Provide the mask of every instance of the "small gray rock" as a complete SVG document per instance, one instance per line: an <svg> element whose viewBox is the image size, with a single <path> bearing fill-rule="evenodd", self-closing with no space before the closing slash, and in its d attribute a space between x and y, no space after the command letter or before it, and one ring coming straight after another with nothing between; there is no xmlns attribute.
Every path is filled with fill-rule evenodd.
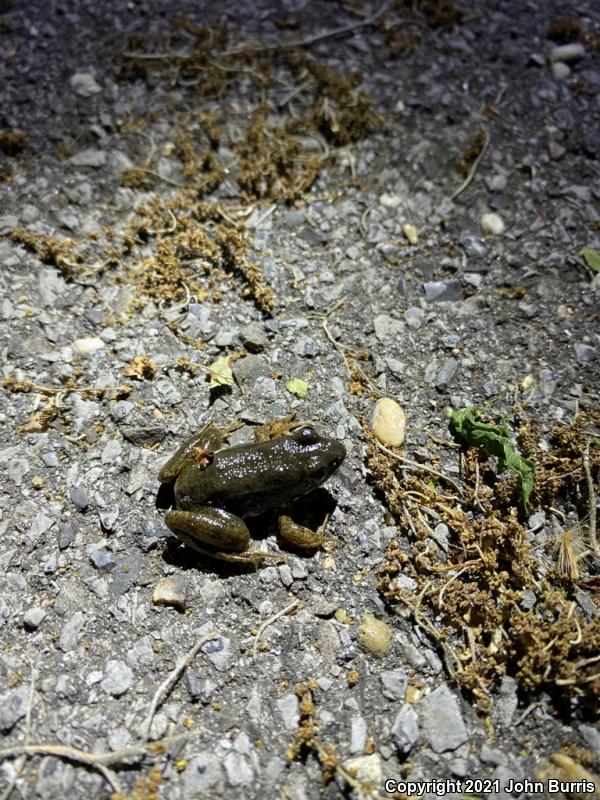
<svg viewBox="0 0 600 800"><path fill-rule="evenodd" d="M462 299L462 290L460 282L456 280L451 280L447 281L432 281L423 283L423 288L428 302L456 302Z"/></svg>
<svg viewBox="0 0 600 800"><path fill-rule="evenodd" d="M74 486L69 489L69 495L72 502L78 511L84 512L90 506L90 499L87 491L80 487Z"/></svg>
<svg viewBox="0 0 600 800"><path fill-rule="evenodd" d="M190 759L185 770L184 789L184 796L189 798L205 796L207 790L216 789L219 794L223 783L223 772L220 760L217 756L208 751L202 751Z"/></svg>
<svg viewBox="0 0 600 800"><path fill-rule="evenodd" d="M96 569L101 573L110 572L114 567L116 563L116 559L113 553L108 550L104 547L96 547L90 554L90 560Z"/></svg>
<svg viewBox="0 0 600 800"><path fill-rule="evenodd" d="M374 322L375 335L382 342L389 338L392 338L400 336L404 333L404 322L393 318L386 314L381 314L375 317Z"/></svg>
<svg viewBox="0 0 600 800"><path fill-rule="evenodd" d="M64 550L73 542L78 531L77 526L73 523L68 523L61 527L57 534L57 543L60 550Z"/></svg>
<svg viewBox="0 0 600 800"><path fill-rule="evenodd" d="M594 347L583 343L574 343L574 349L578 363L582 365L586 365L595 360L597 356L597 352Z"/></svg>
<svg viewBox="0 0 600 800"><path fill-rule="evenodd" d="M445 390L450 385L456 374L460 363L455 358L448 358L444 360L435 380L435 387L441 390Z"/></svg>
<svg viewBox="0 0 600 800"><path fill-rule="evenodd" d="M116 697L120 696L126 692L130 687L133 681L133 673L130 667L120 660L114 660L110 659L107 663L104 677L100 683L104 691Z"/></svg>
<svg viewBox="0 0 600 800"><path fill-rule="evenodd" d="M140 552L136 550L132 550L126 557L120 558L113 573L111 582L109 588L111 595L115 597L125 594L137 581L141 573L143 565L143 558Z"/></svg>
<svg viewBox="0 0 600 800"><path fill-rule="evenodd" d="M35 787L35 795L43 800L53 800L58 797L67 797L71 795L73 788L75 777L75 769L71 764L67 763L60 759L52 757L44 757L41 761L38 769Z"/></svg>
<svg viewBox="0 0 600 800"><path fill-rule="evenodd" d="M64 625L61 630L59 641L59 647L63 652L67 652L73 649L76 645L85 621L85 617L83 612L77 611L72 616Z"/></svg>
<svg viewBox="0 0 600 800"><path fill-rule="evenodd" d="M240 338L242 343L248 351L254 353L263 351L267 345L268 341L266 333L262 325L256 322L252 322L240 331Z"/></svg>
<svg viewBox="0 0 600 800"><path fill-rule="evenodd" d="M403 755L408 755L418 742L419 738L419 732L418 717L412 706L408 703L404 703L397 715L394 721L391 732L396 742L399 752Z"/></svg>
<svg viewBox="0 0 600 800"><path fill-rule="evenodd" d="M430 746L434 752L439 753L454 750L469 739L468 733L456 698L444 683L424 699L421 708L421 721L424 732Z"/></svg>
<svg viewBox="0 0 600 800"><path fill-rule="evenodd" d="M424 313L422 309L418 307L408 307L405 312L405 319L408 326L413 329L417 330L421 328L424 320Z"/></svg>
<svg viewBox="0 0 600 800"><path fill-rule="evenodd" d="M38 606L35 606L30 608L24 613L23 622L25 628L32 631L37 629L48 613L42 608Z"/></svg>
<svg viewBox="0 0 600 800"><path fill-rule="evenodd" d="M207 656L215 668L219 671L228 671L234 658L230 639L220 635L217 639L212 639L204 644L201 649Z"/></svg>
<svg viewBox="0 0 600 800"><path fill-rule="evenodd" d="M92 74L88 72L77 72L70 78L69 83L73 91L79 96L84 98L88 98L102 91L101 87L97 82Z"/></svg>
<svg viewBox="0 0 600 800"><path fill-rule="evenodd" d="M110 412L111 417L117 422L124 420L135 408L134 404L128 401L120 400L122 401L118 401L111 407Z"/></svg>
<svg viewBox="0 0 600 800"><path fill-rule="evenodd" d="M297 728L299 720L299 702L298 697L294 694L287 694L277 700L277 706L283 720L284 726L288 731L292 731Z"/></svg>
<svg viewBox="0 0 600 800"><path fill-rule="evenodd" d="M7 733L15 726L18 721L25 717L27 704L29 693L29 687L26 685L22 685L16 689L5 693L1 696L0 709L0 730Z"/></svg>
<svg viewBox="0 0 600 800"><path fill-rule="evenodd" d="M104 166L106 164L107 156L106 151L90 148L81 151L70 158L69 157L69 162L75 166L79 166L97 168Z"/></svg>
<svg viewBox="0 0 600 800"><path fill-rule="evenodd" d="M110 532L113 531L119 516L119 510L117 506L116 508L112 508L104 509L99 512L99 516L102 529L106 532Z"/></svg>
<svg viewBox="0 0 600 800"><path fill-rule="evenodd" d="M380 678L382 685L382 690L385 697L392 700L403 700L405 696L408 683L408 677L406 673L400 669L394 670L385 670L380 673Z"/></svg>
<svg viewBox="0 0 600 800"><path fill-rule="evenodd" d="M240 786L252 783L254 776L252 768L247 758L231 750L224 758L223 763L227 777L228 783L232 786Z"/></svg>

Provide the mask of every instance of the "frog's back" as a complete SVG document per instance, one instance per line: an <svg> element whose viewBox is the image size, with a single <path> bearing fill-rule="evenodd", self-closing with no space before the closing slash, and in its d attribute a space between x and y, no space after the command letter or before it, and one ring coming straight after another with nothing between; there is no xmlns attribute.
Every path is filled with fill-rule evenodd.
<svg viewBox="0 0 600 800"><path fill-rule="evenodd" d="M177 504L179 508L190 509L202 505L221 507L241 516L254 516L270 509L287 505L322 483L343 458L343 446L334 440L319 437L309 443L299 441L299 436L279 436L269 441L224 448L215 453L212 463L204 469L199 466L192 466L176 482Z"/></svg>

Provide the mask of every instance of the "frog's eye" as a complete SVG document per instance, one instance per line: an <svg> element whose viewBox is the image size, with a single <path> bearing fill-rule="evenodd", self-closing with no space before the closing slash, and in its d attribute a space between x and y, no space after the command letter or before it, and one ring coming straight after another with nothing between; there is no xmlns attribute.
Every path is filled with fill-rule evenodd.
<svg viewBox="0 0 600 800"><path fill-rule="evenodd" d="M312 478L319 483L325 481L329 474L327 468L321 468L312 473Z"/></svg>
<svg viewBox="0 0 600 800"><path fill-rule="evenodd" d="M319 441L319 437L315 429L311 426L303 426L294 432L294 437L299 443L307 445L315 444Z"/></svg>

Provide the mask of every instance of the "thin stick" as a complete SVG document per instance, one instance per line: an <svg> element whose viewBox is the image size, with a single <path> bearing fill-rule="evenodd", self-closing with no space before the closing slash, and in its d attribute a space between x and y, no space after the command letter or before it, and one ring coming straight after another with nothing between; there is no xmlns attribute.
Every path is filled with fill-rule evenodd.
<svg viewBox="0 0 600 800"><path fill-rule="evenodd" d="M478 167L488 147L490 139L489 135L486 129L482 127L485 139L481 149L478 155L474 161L467 177L454 193L450 196L450 200L453 201L469 186L472 181Z"/></svg>
<svg viewBox="0 0 600 800"><path fill-rule="evenodd" d="M420 464L396 453L384 446L377 440L375 440L378 447L387 454L398 460L407 468L415 471L422 470L439 478L447 482L454 488L462 498L463 493L461 489L454 480L433 468L423 464Z"/></svg>
<svg viewBox="0 0 600 800"><path fill-rule="evenodd" d="M301 605L300 600L296 600L272 616L262 622L259 627L255 636L255 639L253 647L253 658L256 659L257 653L257 649L260 638L265 629L275 622L279 618L289 613Z"/></svg>
<svg viewBox="0 0 600 800"><path fill-rule="evenodd" d="M24 744L0 750L0 758L14 757L20 755L48 755L82 764L101 773L114 792L123 792L118 779L112 770L107 768L106 762L118 761L118 753L100 754L95 754L65 745L47 744Z"/></svg>
<svg viewBox="0 0 600 800"><path fill-rule="evenodd" d="M582 462L587 484L588 492L589 522L589 536L593 550L596 554L600 553L600 546L597 536L596 507L596 499L593 480L591 475L590 460L589 456L590 452L591 440L587 439L586 447L582 455Z"/></svg>
<svg viewBox="0 0 600 800"><path fill-rule="evenodd" d="M195 644L184 658L178 663L174 669L159 686L154 695L143 727L142 740L146 743L150 737L150 730L155 713L159 707L166 698L173 688L181 675L194 659L202 646L212 639L218 638L220 634L214 631L205 635Z"/></svg>
<svg viewBox="0 0 600 800"><path fill-rule="evenodd" d="M469 564L461 569L447 581L441 589L438 596L438 606L440 611L443 607L443 596L445 592L452 582L459 578L459 577L470 568Z"/></svg>

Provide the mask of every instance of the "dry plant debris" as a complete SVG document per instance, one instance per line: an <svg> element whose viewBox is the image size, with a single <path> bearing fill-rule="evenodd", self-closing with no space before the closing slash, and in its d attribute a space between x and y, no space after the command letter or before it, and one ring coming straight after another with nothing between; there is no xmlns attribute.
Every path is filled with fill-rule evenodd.
<svg viewBox="0 0 600 800"><path fill-rule="evenodd" d="M600 617L586 619L574 600L577 590L588 588L585 581L577 581L582 563L576 550L568 567L554 568L551 553L541 558L534 552L528 531L520 519L516 481L501 481L484 451L468 449L463 458L463 487L458 494L449 483L439 487L425 466L408 472L402 456L379 446L368 430L367 462L375 484L397 522L400 536L389 545L385 560L378 570L380 592L390 605L405 610L419 628L439 645L448 672L486 714L492 710L492 690L504 674L515 677L525 695L543 689L553 694L557 708L572 701L593 714L600 692ZM538 431L530 425L518 442L536 468L532 494L533 504L551 514L553 503L585 510L588 499L582 456L590 427L599 417L590 412L579 415L572 424L559 426L548 434L553 449L542 449ZM443 522L448 528L448 552L436 545L432 528ZM597 484L600 467L600 446L589 448L590 470ZM416 593L401 588L396 577L406 573L418 583Z"/></svg>

